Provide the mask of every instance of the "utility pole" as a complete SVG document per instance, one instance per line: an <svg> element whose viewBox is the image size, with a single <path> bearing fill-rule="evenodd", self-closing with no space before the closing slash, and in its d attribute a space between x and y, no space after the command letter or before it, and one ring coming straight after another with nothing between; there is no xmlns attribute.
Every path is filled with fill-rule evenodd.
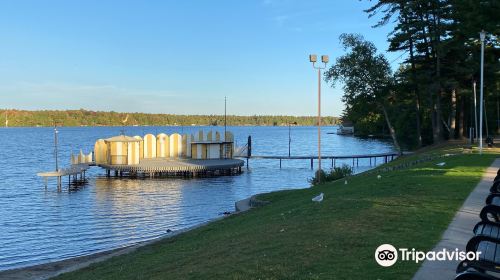
<svg viewBox="0 0 500 280"><path fill-rule="evenodd" d="M227 98L225 95L224 102L225 100L224 109L224 141L226 141L226 131L227 127L226 129L227 123Z"/></svg>
<svg viewBox="0 0 500 280"><path fill-rule="evenodd" d="M475 138L478 139L478 128L477 113L477 109L476 92L476 82L474 79L473 83L473 87L474 101L474 110L475 128Z"/></svg>
<svg viewBox="0 0 500 280"><path fill-rule="evenodd" d="M483 100L484 76L484 46L485 34L484 30L480 32L481 50L481 60L480 81L480 144L479 148L480 150L480 154L482 154L483 146L483 142L482 138L483 130L482 131L483 125Z"/></svg>
<svg viewBox="0 0 500 280"><path fill-rule="evenodd" d="M54 127L54 144L55 162L55 168L57 172L59 170L58 165L58 131L56 125Z"/></svg>
<svg viewBox="0 0 500 280"><path fill-rule="evenodd" d="M288 137L289 135L288 148L288 156L290 159L291 153L291 147L290 149L291 143L291 124L292 123L288 122L288 130L289 134Z"/></svg>

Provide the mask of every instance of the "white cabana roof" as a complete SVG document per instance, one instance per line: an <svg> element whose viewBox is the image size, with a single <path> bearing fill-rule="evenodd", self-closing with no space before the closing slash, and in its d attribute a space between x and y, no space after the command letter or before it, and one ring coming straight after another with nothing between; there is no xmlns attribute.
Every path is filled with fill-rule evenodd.
<svg viewBox="0 0 500 280"><path fill-rule="evenodd" d="M142 140L140 139L124 135L118 135L120 136L116 136L103 140L106 142L139 142Z"/></svg>

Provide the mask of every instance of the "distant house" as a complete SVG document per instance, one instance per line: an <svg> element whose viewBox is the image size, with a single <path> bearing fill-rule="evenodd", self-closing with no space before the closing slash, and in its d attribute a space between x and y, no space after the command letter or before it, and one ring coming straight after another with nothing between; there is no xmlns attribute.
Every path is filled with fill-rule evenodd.
<svg viewBox="0 0 500 280"><path fill-rule="evenodd" d="M354 126L352 122L348 121L343 121L342 123L337 130L337 134L342 135L349 135L354 134Z"/></svg>

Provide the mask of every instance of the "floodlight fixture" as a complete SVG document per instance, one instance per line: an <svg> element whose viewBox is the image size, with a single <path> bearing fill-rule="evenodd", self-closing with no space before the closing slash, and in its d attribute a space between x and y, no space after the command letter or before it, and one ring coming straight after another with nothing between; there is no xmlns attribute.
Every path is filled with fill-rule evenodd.
<svg viewBox="0 0 500 280"><path fill-rule="evenodd" d="M323 63L325 63L325 64L329 62L329 56L327 55L322 55L321 58Z"/></svg>

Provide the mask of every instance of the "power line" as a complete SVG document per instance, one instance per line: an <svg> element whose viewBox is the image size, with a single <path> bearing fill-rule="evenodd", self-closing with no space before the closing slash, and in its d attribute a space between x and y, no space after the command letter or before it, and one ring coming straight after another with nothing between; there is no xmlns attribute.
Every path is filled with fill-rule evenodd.
<svg viewBox="0 0 500 280"><path fill-rule="evenodd" d="M396 58L391 61L390 64L391 64L402 57L404 55L407 53L408 53L408 51L404 51L403 53Z"/></svg>

